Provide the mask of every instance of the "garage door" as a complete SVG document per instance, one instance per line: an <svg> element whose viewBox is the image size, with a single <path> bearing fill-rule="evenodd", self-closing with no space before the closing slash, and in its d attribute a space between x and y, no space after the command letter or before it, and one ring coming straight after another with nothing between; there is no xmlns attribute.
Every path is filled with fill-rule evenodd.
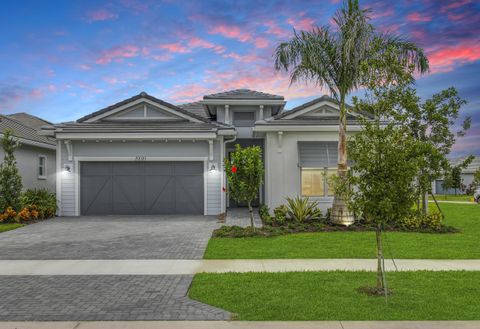
<svg viewBox="0 0 480 329"><path fill-rule="evenodd" d="M81 215L111 215L162 214L204 214L203 162L82 162L80 183Z"/></svg>

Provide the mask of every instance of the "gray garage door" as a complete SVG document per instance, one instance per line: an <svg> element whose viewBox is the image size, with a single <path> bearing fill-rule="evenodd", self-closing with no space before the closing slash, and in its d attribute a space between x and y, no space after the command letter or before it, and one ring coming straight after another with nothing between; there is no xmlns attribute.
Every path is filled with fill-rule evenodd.
<svg viewBox="0 0 480 329"><path fill-rule="evenodd" d="M81 162L81 215L125 215L148 214L204 214L203 162Z"/></svg>

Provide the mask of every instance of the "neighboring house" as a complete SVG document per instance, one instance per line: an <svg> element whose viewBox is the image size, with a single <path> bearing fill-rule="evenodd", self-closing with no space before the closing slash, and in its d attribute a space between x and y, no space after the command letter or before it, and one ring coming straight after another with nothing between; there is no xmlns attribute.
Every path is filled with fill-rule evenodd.
<svg viewBox="0 0 480 329"><path fill-rule="evenodd" d="M20 143L20 147L16 149L15 154L18 169L21 176L24 189L37 188L46 188L55 193L56 187L56 141L51 137L44 136L39 134L40 127L44 125L51 125L51 123L35 116L24 113L17 113L8 115L0 115L0 138L6 129L12 130L14 135ZM3 161L4 153L3 149L0 145L0 161Z"/></svg>
<svg viewBox="0 0 480 329"><path fill-rule="evenodd" d="M462 177L462 184L467 188L473 181L475 172L480 169L480 157L477 156L468 166L468 167L462 170L461 179ZM437 179L432 185L433 194L445 194L449 195L460 194L464 194L466 193L465 189L457 189L457 191L452 188L445 190L443 187L443 179ZM462 157L460 158L452 159L451 161L453 166L457 165L463 162L467 157Z"/></svg>
<svg viewBox="0 0 480 329"><path fill-rule="evenodd" d="M42 132L57 139L57 192L61 214L65 216L123 214L194 214L217 215L236 205L225 192L226 184L222 161L232 151L237 143L243 146L258 145L263 149L265 164L265 186L261 189L258 202L273 208L285 202L285 197L298 195L307 196L319 201L323 209L331 206L333 194L327 183L327 176L335 172L337 164L338 124L339 105L331 98L324 96L289 111L284 111L285 97L244 89L240 89L205 96L198 102L175 106L142 92L140 94L71 122L44 127ZM359 131L358 114L349 113L348 118L348 132Z"/></svg>

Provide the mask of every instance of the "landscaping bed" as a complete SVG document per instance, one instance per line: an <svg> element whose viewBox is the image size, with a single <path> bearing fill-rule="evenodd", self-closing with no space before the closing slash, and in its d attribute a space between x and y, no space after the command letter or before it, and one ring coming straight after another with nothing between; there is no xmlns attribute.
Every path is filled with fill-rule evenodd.
<svg viewBox="0 0 480 329"><path fill-rule="evenodd" d="M416 271L418 272L403 272L387 273L387 279L393 294L389 296L387 305L384 298L371 296L358 292L358 288L375 284L375 272L304 272L274 273L254 273L196 274L189 292L190 298L227 310L235 314L236 320L480 320L480 305L477 301L480 291L480 272L463 272L457 271L439 272Z"/></svg>

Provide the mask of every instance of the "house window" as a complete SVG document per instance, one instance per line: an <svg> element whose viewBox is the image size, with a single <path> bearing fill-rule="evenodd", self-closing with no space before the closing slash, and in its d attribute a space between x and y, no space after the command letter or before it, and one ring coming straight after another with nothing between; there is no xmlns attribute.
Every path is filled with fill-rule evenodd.
<svg viewBox="0 0 480 329"><path fill-rule="evenodd" d="M334 195L333 187L328 184L329 179L331 176L336 174L337 170L336 168L324 168L315 169L307 168L301 168L301 188L302 196L315 197L325 197Z"/></svg>
<svg viewBox="0 0 480 329"><path fill-rule="evenodd" d="M254 125L255 119L255 112L251 111L247 112L233 112L233 123L235 126L242 127L249 127Z"/></svg>
<svg viewBox="0 0 480 329"><path fill-rule="evenodd" d="M46 171L47 169L46 167L47 157L43 155L39 155L38 160L38 179L46 179L47 175Z"/></svg>

